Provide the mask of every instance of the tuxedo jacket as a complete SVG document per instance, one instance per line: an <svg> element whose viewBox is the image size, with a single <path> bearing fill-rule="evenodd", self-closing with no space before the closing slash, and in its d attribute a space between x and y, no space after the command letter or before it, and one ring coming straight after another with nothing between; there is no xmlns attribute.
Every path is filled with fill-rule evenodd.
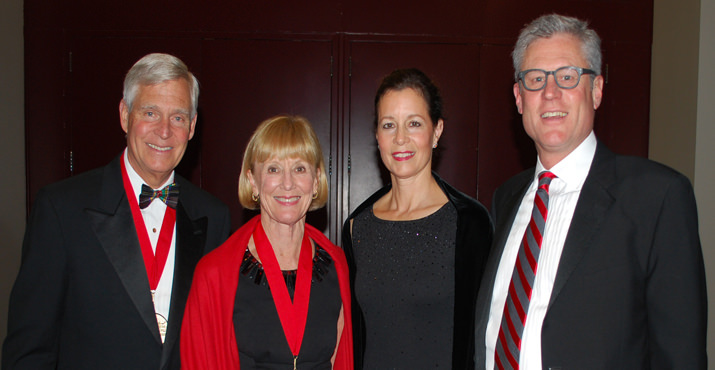
<svg viewBox="0 0 715 370"><path fill-rule="evenodd" d="M179 342L180 327L195 265L204 254L221 244L230 233L230 216L226 205L180 176L175 176L175 182L181 187L176 216L175 270L163 273L173 273L173 280L168 329L164 345L160 339L146 271L131 211L123 185L120 162L124 158L121 154L107 166L79 175L49 186L39 192L29 220L23 244L21 268L10 297L8 335L3 345L2 362L5 369L180 369Z"/></svg>
<svg viewBox="0 0 715 370"><path fill-rule="evenodd" d="M542 369L706 369L706 330L707 308L704 267L698 232L697 212L692 188L687 178L671 169L646 159L615 155L599 142L592 164L580 194L563 249L541 333ZM491 211L496 223L495 241L487 264L477 305L476 362L479 368L485 368L485 333L491 302L496 271L519 205L534 176L533 168L507 181L495 193Z"/></svg>

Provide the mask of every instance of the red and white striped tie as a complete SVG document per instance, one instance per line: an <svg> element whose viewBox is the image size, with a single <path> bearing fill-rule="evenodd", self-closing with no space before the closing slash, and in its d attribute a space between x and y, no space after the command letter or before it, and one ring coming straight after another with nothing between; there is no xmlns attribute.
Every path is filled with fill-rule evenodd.
<svg viewBox="0 0 715 370"><path fill-rule="evenodd" d="M531 219L527 227L519 249L509 288L495 350L495 367L499 369L519 369L519 361L521 345L521 339L523 332L538 264L538 259L540 254L542 238L548 211L549 196L548 191L551 180L556 177L552 172L544 171L539 174L539 182L534 201Z"/></svg>

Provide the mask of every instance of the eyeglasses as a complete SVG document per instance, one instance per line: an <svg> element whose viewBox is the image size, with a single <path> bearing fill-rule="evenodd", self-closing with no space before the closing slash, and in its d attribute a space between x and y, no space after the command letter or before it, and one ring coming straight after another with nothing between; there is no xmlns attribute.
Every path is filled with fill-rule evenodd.
<svg viewBox="0 0 715 370"><path fill-rule="evenodd" d="M563 89L572 89L579 85L580 79L583 74L591 74L595 76L596 72L590 69L571 66L565 66L553 71L547 71L539 69L531 69L522 71L518 73L518 80L521 80L524 88L530 91L538 91L542 89L546 86L548 75L553 75L557 86Z"/></svg>

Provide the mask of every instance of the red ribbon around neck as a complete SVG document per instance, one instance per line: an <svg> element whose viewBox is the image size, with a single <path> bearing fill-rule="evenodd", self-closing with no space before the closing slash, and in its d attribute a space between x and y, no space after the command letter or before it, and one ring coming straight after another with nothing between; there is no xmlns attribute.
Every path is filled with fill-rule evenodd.
<svg viewBox="0 0 715 370"><path fill-rule="evenodd" d="M156 247L156 253L153 251L145 223L129 178L125 165L124 160L120 160L125 191L127 195L140 245L151 291L156 290L163 272L168 256L174 232L176 216L176 210L167 206L163 220L159 237Z"/></svg>
<svg viewBox="0 0 715 370"><path fill-rule="evenodd" d="M312 257L312 246L308 236L304 234L301 245L294 297L293 301L291 301L285 281L272 246L259 220L253 233L253 238L258 256L263 267L285 336L295 360L299 354L304 334L307 318L309 304L313 264Z"/></svg>

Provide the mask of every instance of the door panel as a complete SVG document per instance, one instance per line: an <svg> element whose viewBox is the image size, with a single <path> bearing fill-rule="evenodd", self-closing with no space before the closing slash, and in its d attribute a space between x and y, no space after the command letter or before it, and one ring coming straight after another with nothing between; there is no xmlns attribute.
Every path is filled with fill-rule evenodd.
<svg viewBox="0 0 715 370"><path fill-rule="evenodd" d="M28 216L36 193L45 185L67 178L70 174L68 162L70 136L67 129L68 123L66 113L68 109L66 96L67 68L65 40L62 34L46 29L25 33L25 141L27 212ZM4 124L22 124L22 122L10 122L6 120Z"/></svg>
<svg viewBox="0 0 715 370"><path fill-rule="evenodd" d="M73 37L71 52L71 68L68 74L70 83L68 93L69 111L70 149L72 153L72 175L105 165L123 150L126 145L125 134L121 128L119 116L119 104L122 98L124 76L134 63L145 55L154 52L163 52L173 54L184 61L192 72L201 80L200 67L200 40L182 39L133 38L90 35ZM197 164L197 160L191 160L198 154L190 144L183 161Z"/></svg>
<svg viewBox="0 0 715 370"><path fill-rule="evenodd" d="M650 87L651 74L649 65L641 61L650 59L650 48L631 44L622 44L606 42L603 46L604 52L603 73L605 81L601 106L597 110L594 126L594 130L598 138L606 144L613 151L620 154L641 156L646 157L648 153L648 147Z"/></svg>
<svg viewBox="0 0 715 370"><path fill-rule="evenodd" d="M514 81L511 54L512 46L484 45L481 49L481 56L480 73L481 77L479 106L483 108L480 110L479 173L479 189L478 198L485 206L490 207L494 190L505 181L523 170L536 164L536 152L533 142L524 131L521 117L516 108L513 90Z"/></svg>
<svg viewBox="0 0 715 370"><path fill-rule="evenodd" d="M208 40L203 43L201 132L200 136L201 158L201 174L192 174L192 180L228 204L231 210L233 229L238 227L256 212L244 212L238 201L237 186L244 151L247 143L256 127L267 118L280 114L295 114L304 116L311 122L320 140L326 164L328 166L331 150L331 66L332 44L331 39L317 40L276 39L272 40L233 39L229 40ZM308 222L322 230L327 227L327 209L310 212Z"/></svg>

